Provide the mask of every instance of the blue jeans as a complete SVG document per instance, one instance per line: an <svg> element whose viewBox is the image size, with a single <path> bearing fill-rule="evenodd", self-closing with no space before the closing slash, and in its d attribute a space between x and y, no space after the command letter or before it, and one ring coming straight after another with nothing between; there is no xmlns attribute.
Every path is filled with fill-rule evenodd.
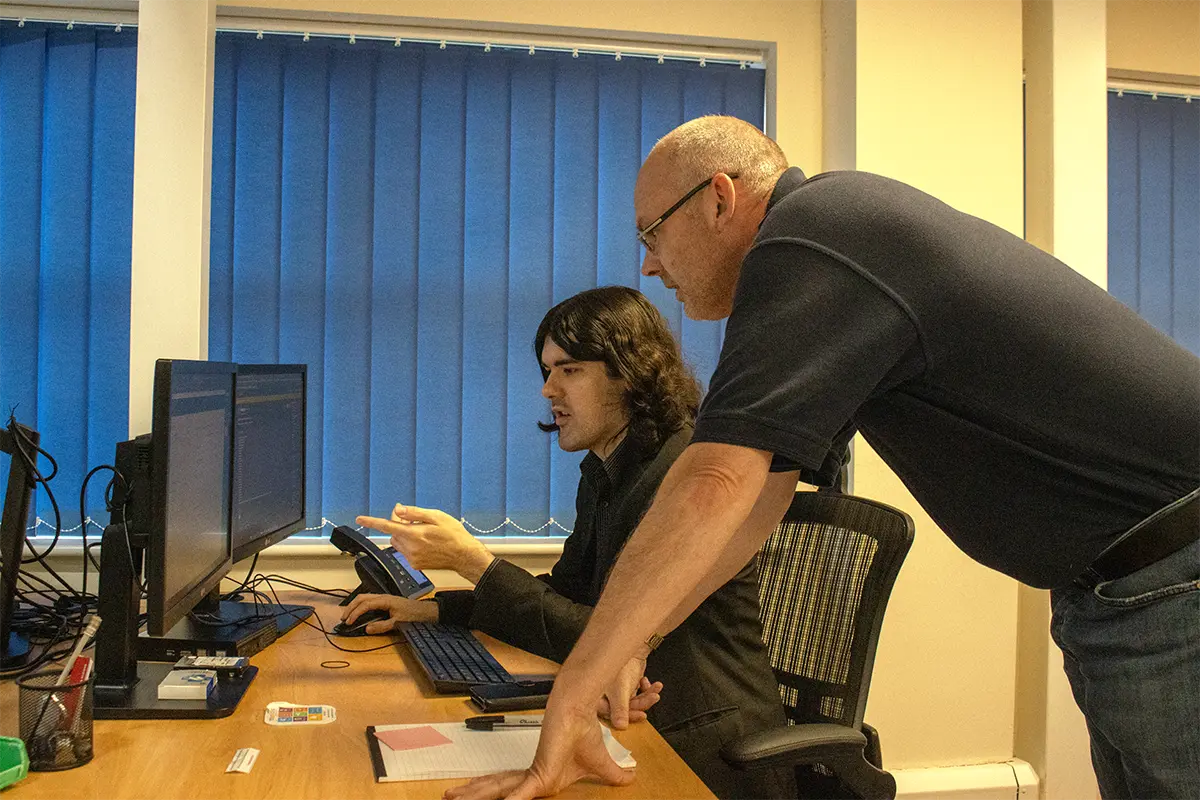
<svg viewBox="0 0 1200 800"><path fill-rule="evenodd" d="M1160 798L1200 798L1200 542L1194 542L1159 561L1120 579L1101 583L1089 590L1073 585L1051 591L1052 636L1064 655L1064 667L1077 702L1086 717L1091 743L1091 754L1102 797L1153 800Z"/></svg>

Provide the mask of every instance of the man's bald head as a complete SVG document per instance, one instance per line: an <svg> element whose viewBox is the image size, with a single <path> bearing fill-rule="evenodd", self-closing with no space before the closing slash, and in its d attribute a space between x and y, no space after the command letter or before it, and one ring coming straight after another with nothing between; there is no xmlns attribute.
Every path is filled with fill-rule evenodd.
<svg viewBox="0 0 1200 800"><path fill-rule="evenodd" d="M710 116L689 121L669 133L655 145L639 172L634 189L635 220L646 248L641 274L660 277L667 288L674 289L688 316L694 319L718 319L729 315L743 258L751 248L777 180L788 168L786 157L776 143L748 123L732 117Z"/></svg>
<svg viewBox="0 0 1200 800"><path fill-rule="evenodd" d="M754 126L738 118L726 116L705 116L684 123L659 140L645 161L657 175L678 185L671 188L683 191L696 183L719 172L738 174L745 189L751 196L761 196L770 192L781 174L789 167L786 157L778 145Z"/></svg>

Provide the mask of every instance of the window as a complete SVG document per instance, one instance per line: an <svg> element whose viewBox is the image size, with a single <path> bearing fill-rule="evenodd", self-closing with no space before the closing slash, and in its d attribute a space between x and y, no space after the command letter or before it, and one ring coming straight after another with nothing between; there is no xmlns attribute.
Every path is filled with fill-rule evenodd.
<svg viewBox="0 0 1200 800"><path fill-rule="evenodd" d="M707 381L719 353L721 327L682 319L679 305L657 279L642 282L631 195L640 162L657 139L684 120L712 112L735 115L761 126L764 118L764 72L733 65L491 48L327 39L219 33L215 66L209 357L216 359L309 363L309 525L349 523L357 513L387 514L394 502L409 502L463 516L479 533L560 535L573 525L579 456L564 453L534 425L546 412L532 340L538 321L553 304L585 288L613 283L639 287L666 313L701 381Z"/></svg>
<svg viewBox="0 0 1200 800"><path fill-rule="evenodd" d="M408 500L462 514L481 531L560 533L572 524L577 457L562 453L533 423L545 413L531 338L548 306L584 288L611 282L641 287L669 317L700 380L707 380L720 350L720 326L689 321L657 280L642 282L632 220L632 184L641 160L657 138L688 117L727 112L762 125L764 73L729 64L498 49L323 39L220 33L215 94L210 357L249 361L304 361L312 365L310 525ZM0 26L0 409L41 432L44 445L59 461L60 504L66 529L79 525L72 497L88 467L111 461L113 444L128 434L129 307L136 28L5 22ZM46 496L38 495L38 517L53 518Z"/></svg>
<svg viewBox="0 0 1200 800"><path fill-rule="evenodd" d="M28 23L0 20L0 412L6 421L11 410L19 422L40 431L42 446L56 458L59 471L51 485L60 504L64 528L78 530L78 490L89 466L112 462L115 442L128 437L130 271L136 29ZM53 524L53 512L44 492L38 492L36 513ZM106 521L102 508L89 511L89 515ZM7 480L6 460L0 484Z"/></svg>
<svg viewBox="0 0 1200 800"><path fill-rule="evenodd" d="M1180 97L1109 91L1109 292L1192 352L1200 356L1200 103Z"/></svg>

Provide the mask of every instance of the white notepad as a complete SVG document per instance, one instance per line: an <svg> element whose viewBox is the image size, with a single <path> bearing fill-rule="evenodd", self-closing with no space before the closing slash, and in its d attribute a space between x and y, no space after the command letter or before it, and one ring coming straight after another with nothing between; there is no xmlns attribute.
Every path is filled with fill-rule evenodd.
<svg viewBox="0 0 1200 800"><path fill-rule="evenodd" d="M462 722L424 725L416 724L375 726L366 730L378 782L467 778L510 770L527 769L533 761L541 729L508 729L488 731L468 730ZM451 743L417 749L394 751L375 736L373 732L416 728L430 726L449 739ZM608 728L597 723L601 729L604 743L615 762L623 768L634 768L637 764L630 752L615 739Z"/></svg>

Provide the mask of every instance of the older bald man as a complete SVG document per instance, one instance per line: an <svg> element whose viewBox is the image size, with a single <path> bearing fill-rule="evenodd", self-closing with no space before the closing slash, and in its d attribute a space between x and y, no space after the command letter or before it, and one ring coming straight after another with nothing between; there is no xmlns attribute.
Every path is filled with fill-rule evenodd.
<svg viewBox="0 0 1200 800"><path fill-rule="evenodd" d="M674 465L615 568L585 633L562 668L547 710L538 756L528 772L488 777L447 793L451 797L542 797L588 774L615 784L633 780L606 756L596 729L594 707L601 692L619 702L636 688L650 637L668 632L753 555L785 511L798 479L819 485L831 482L856 431L863 435L944 531L971 557L1030 585L1052 589L1053 633L1092 739L1093 758L1103 797L1200 797L1200 485L1200 361L1063 263L992 224L957 211L908 185L857 171L804 177L758 129L729 117L706 117L686 123L656 144L639 173L635 191L638 235L647 250L642 273L661 277L694 319L729 318L724 345L690 445Z"/></svg>

